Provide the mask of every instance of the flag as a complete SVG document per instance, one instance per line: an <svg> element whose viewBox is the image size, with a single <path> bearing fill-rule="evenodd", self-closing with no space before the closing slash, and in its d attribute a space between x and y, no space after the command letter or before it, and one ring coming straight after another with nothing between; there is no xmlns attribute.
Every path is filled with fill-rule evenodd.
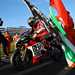
<svg viewBox="0 0 75 75"><path fill-rule="evenodd" d="M54 0L50 0L50 5L54 7Z"/></svg>
<svg viewBox="0 0 75 75"><path fill-rule="evenodd" d="M63 47L63 51L64 51L65 58L69 67L72 67L75 68L75 46L74 43L75 43L75 29L72 28L74 27L73 21L72 18L71 18L70 13L66 9L63 3L62 0L50 0L50 5L52 8L55 8L57 10L57 14L58 14L57 17L54 17L52 16L53 13L49 15L51 16L52 20L56 25L58 28L59 24L57 24L56 19L59 19L60 22L60 21L63 28L63 27L67 34L67 36L63 35L61 31L59 31L60 32L60 35L64 44L63 45L62 47ZM50 13L52 10L50 10ZM58 29L60 29L60 27ZM57 20L58 21L58 20ZM59 23L59 22L58 22ZM72 44L73 43L73 44Z"/></svg>

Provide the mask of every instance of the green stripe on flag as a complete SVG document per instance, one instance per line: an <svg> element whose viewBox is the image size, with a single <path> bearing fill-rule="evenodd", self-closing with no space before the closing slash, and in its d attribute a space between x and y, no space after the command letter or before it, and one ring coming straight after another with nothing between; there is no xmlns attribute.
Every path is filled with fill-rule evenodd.
<svg viewBox="0 0 75 75"><path fill-rule="evenodd" d="M50 7L50 16L56 28L57 27L58 28L60 32L64 35L66 35L66 33L62 27L61 23L57 20L54 14L54 13L53 9L54 11L53 7Z"/></svg>
<svg viewBox="0 0 75 75"><path fill-rule="evenodd" d="M75 62L75 53L68 47L66 47L65 51L65 55L66 59L68 59L73 62Z"/></svg>

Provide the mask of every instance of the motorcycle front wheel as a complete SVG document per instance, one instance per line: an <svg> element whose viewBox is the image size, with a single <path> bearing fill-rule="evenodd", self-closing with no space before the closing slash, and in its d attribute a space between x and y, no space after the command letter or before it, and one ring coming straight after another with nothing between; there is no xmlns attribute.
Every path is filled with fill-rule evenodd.
<svg viewBox="0 0 75 75"><path fill-rule="evenodd" d="M21 54L19 50L18 49L16 50L15 51L12 55L10 59L11 64L12 64L16 67L14 68L19 68L23 67L23 62L21 58Z"/></svg>
<svg viewBox="0 0 75 75"><path fill-rule="evenodd" d="M27 50L25 55L23 56L21 52L22 51L18 49L16 50L15 51L12 55L10 59L11 63L13 64L15 68L19 69L23 69L25 66L29 65L32 61L32 55L30 51L28 50ZM24 52L23 51L23 53L24 53Z"/></svg>

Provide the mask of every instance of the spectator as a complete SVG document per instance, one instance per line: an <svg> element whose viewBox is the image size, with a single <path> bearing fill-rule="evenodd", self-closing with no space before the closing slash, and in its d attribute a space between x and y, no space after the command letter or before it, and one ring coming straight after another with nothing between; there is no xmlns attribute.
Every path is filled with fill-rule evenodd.
<svg viewBox="0 0 75 75"><path fill-rule="evenodd" d="M9 57L10 52L11 40L11 38L9 32L6 31L4 34L5 40L6 38L7 46L6 51Z"/></svg>
<svg viewBox="0 0 75 75"><path fill-rule="evenodd" d="M19 39L20 38L19 33L15 33L13 37L13 39L15 47L16 49L16 43Z"/></svg>
<svg viewBox="0 0 75 75"><path fill-rule="evenodd" d="M0 45L2 43L3 48L3 52L4 52L7 57L8 55L8 54L6 50L7 46L7 42L5 38L1 32L0 33Z"/></svg>

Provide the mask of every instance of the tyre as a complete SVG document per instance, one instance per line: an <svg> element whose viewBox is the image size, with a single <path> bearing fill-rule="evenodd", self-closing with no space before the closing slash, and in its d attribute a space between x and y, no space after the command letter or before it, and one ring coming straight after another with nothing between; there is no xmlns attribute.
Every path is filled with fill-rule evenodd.
<svg viewBox="0 0 75 75"><path fill-rule="evenodd" d="M26 65L31 63L32 62L31 59L32 61L32 56L30 51L26 51L26 52L25 56L22 55L19 49L18 49L12 54L14 55L12 55L10 60L12 64L13 64L15 68L19 69L23 69ZM24 53L24 52L23 51L23 53Z"/></svg>
<svg viewBox="0 0 75 75"><path fill-rule="evenodd" d="M23 67L23 62L21 58L21 53L17 50L19 49L15 50L15 51L12 55L10 59L11 63L12 64L17 68Z"/></svg>
<svg viewBox="0 0 75 75"><path fill-rule="evenodd" d="M26 53L24 60L25 64L32 64L32 52L29 50L27 50Z"/></svg>
<svg viewBox="0 0 75 75"><path fill-rule="evenodd" d="M63 52L61 46L52 46L50 50L50 54L51 58L55 61L60 61L63 55Z"/></svg>

